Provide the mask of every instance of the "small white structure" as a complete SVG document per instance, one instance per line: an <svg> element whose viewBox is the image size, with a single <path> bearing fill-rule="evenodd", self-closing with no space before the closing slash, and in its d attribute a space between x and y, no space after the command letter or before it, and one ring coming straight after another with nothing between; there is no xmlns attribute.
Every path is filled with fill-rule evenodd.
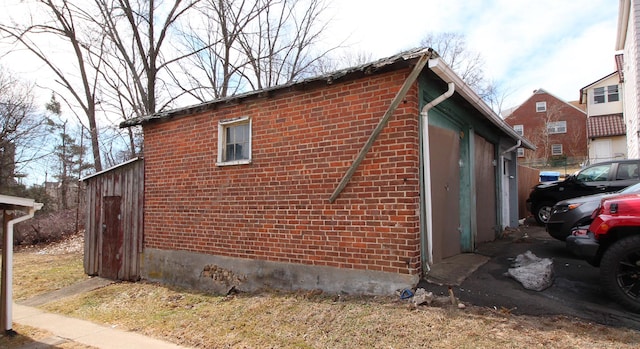
<svg viewBox="0 0 640 349"><path fill-rule="evenodd" d="M2 312L0 312L0 324L7 334L12 332L12 312L13 292L12 288L13 248L13 226L17 223L24 221L33 217L34 212L42 208L43 204L37 203L32 199L4 195L0 195L0 208L2 211L2 230L3 234L2 257L1 284L1 298ZM14 216L15 211L20 211L26 213L18 217Z"/></svg>

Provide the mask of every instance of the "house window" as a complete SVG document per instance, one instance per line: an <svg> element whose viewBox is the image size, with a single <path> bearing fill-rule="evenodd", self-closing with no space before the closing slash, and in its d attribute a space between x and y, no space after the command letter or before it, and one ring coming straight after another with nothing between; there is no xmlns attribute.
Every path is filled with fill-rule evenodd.
<svg viewBox="0 0 640 349"><path fill-rule="evenodd" d="M522 136L524 135L523 126L524 125L514 125L513 128L518 135Z"/></svg>
<svg viewBox="0 0 640 349"><path fill-rule="evenodd" d="M218 127L218 161L216 165L221 166L230 165L247 164L251 162L251 120L248 116L234 119L224 120L220 121Z"/></svg>
<svg viewBox="0 0 640 349"><path fill-rule="evenodd" d="M562 149L562 144L552 144L551 149L551 154L554 155L561 155L563 154Z"/></svg>
<svg viewBox="0 0 640 349"><path fill-rule="evenodd" d="M517 157L524 157L524 148L520 147L522 148L517 148Z"/></svg>
<svg viewBox="0 0 640 349"><path fill-rule="evenodd" d="M612 102L619 101L619 96L618 85L612 85L607 87L607 96L608 102Z"/></svg>
<svg viewBox="0 0 640 349"><path fill-rule="evenodd" d="M565 133L567 132L566 121L558 121L556 122L548 122L547 124L547 128L548 134L556 134Z"/></svg>
<svg viewBox="0 0 640 349"><path fill-rule="evenodd" d="M602 103L619 101L619 90L618 85L609 85L611 86L594 88L594 104L598 104Z"/></svg>
<svg viewBox="0 0 640 349"><path fill-rule="evenodd" d="M546 112L547 109L546 102L544 101L540 102L536 102L536 112Z"/></svg>

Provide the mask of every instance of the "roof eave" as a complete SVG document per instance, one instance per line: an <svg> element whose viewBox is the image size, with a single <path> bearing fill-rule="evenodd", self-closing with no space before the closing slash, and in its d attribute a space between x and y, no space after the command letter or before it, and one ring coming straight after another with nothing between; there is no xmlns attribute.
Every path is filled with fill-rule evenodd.
<svg viewBox="0 0 640 349"><path fill-rule="evenodd" d="M346 80L356 78L362 75L367 75L392 69L399 69L418 59L425 54L438 54L432 49L423 47L406 51L390 57L385 58L372 62L313 77L295 82L285 84L218 99L194 105L130 119L124 121L119 124L119 128L124 128L142 125L163 120L167 120L176 117L193 114L197 112L209 110L223 104L238 103L245 99L266 97L278 92L285 91L291 89L303 88L308 85L321 83L329 85L339 80Z"/></svg>
<svg viewBox="0 0 640 349"><path fill-rule="evenodd" d="M623 50L625 45L627 33L628 24L630 13L630 0L619 0L619 9L616 40L615 50Z"/></svg>
<svg viewBox="0 0 640 349"><path fill-rule="evenodd" d="M536 150L536 146L525 138L519 135L486 104L458 75L454 73L450 67L444 63L441 58L434 58L429 60L429 68L439 77L444 81L448 83L453 82L455 86L455 92L462 96L466 100L476 109L482 113L488 120L508 135L515 140L521 140L522 146L531 150Z"/></svg>

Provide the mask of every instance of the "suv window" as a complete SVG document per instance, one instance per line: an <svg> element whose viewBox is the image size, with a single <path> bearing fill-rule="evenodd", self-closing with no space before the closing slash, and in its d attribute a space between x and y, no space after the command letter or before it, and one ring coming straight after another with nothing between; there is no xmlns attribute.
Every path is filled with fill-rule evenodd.
<svg viewBox="0 0 640 349"><path fill-rule="evenodd" d="M581 182L607 181L609 172L612 164L606 164L604 165L594 166L586 169L578 173L576 179Z"/></svg>
<svg viewBox="0 0 640 349"><path fill-rule="evenodd" d="M636 163L621 163L618 165L618 169L615 180L620 180L637 179L639 178L638 169L638 164Z"/></svg>

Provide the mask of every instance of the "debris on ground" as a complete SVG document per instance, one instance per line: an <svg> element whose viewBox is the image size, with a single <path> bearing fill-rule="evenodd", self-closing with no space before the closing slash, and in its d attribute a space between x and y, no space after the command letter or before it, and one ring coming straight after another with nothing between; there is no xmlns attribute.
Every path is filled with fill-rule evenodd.
<svg viewBox="0 0 640 349"><path fill-rule="evenodd" d="M554 271L553 268L553 261L548 258L539 258L529 250L524 253L517 256L512 268L509 268L505 275L509 277L513 278L521 283L523 287L530 290L541 291L551 286L553 282Z"/></svg>
<svg viewBox="0 0 640 349"><path fill-rule="evenodd" d="M53 243L30 246L21 248L22 250L29 251L37 254L50 255L64 254L79 253L83 253L84 249L84 234L85 233L81 232L70 236L61 241Z"/></svg>
<svg viewBox="0 0 640 349"><path fill-rule="evenodd" d="M434 306L441 307L454 305L459 309L464 309L467 307L454 296L452 288L449 288L449 294L447 295L435 296L432 291L428 291L423 288L417 288L416 290L406 289L396 291L396 295L400 297L400 299L409 302L413 308L417 308L420 305Z"/></svg>
<svg viewBox="0 0 640 349"><path fill-rule="evenodd" d="M415 306L421 305L426 303L426 304L430 306L434 298L433 294L432 292L428 292L423 288L417 288L411 300L411 301L414 305Z"/></svg>

